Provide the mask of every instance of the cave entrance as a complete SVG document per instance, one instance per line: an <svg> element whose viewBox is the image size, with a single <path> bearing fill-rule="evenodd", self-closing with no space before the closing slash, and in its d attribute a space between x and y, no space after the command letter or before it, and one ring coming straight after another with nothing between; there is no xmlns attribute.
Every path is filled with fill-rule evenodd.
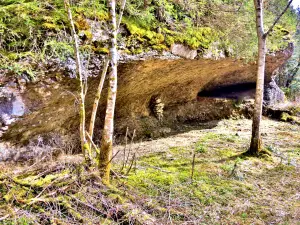
<svg viewBox="0 0 300 225"><path fill-rule="evenodd" d="M201 98L215 98L230 99L234 99L240 101L248 99L254 99L255 97L256 83L252 82L253 83L244 83L229 85L223 86L219 86L214 88L204 89L198 92L197 96L197 100L201 100Z"/></svg>

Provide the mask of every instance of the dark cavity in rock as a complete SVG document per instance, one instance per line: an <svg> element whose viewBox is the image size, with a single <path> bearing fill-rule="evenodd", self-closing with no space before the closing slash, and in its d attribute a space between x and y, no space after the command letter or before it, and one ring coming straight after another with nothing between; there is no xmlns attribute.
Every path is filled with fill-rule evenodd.
<svg viewBox="0 0 300 225"><path fill-rule="evenodd" d="M232 99L239 100L254 99L255 95L256 83L244 83L240 84L236 84L224 86L220 86L213 89L205 90L198 92L197 97L198 100L201 100L202 97L215 98L219 98Z"/></svg>

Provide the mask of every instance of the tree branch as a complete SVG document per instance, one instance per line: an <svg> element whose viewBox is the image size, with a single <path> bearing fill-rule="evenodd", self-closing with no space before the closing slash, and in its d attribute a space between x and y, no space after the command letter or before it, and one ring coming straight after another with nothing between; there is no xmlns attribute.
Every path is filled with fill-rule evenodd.
<svg viewBox="0 0 300 225"><path fill-rule="evenodd" d="M117 23L117 33L119 30L122 19L125 8L126 2L126 0L123 0L121 6L120 12L119 19Z"/></svg>
<svg viewBox="0 0 300 225"><path fill-rule="evenodd" d="M285 8L282 12L276 19L272 25L269 29L264 35L266 37L270 34L275 26L279 21L284 14L288 9L293 1L294 0L290 0Z"/></svg>

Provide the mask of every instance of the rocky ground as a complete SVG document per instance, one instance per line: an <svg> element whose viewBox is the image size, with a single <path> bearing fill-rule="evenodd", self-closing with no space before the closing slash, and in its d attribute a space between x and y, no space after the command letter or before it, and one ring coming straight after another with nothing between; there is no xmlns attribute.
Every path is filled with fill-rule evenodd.
<svg viewBox="0 0 300 225"><path fill-rule="evenodd" d="M116 146L111 186L104 187L97 175L97 169L81 167L82 156L61 155L56 159L38 159L32 165L1 164L0 187L0 224L238 224L299 224L300 216L299 206L300 202L299 180L300 164L300 126L295 124L264 119L262 132L265 148L271 152L272 156L265 155L259 158L249 157L243 154L249 146L251 126L251 120L224 120L205 124L182 127L182 133L165 138L131 144L129 139L127 146Z"/></svg>

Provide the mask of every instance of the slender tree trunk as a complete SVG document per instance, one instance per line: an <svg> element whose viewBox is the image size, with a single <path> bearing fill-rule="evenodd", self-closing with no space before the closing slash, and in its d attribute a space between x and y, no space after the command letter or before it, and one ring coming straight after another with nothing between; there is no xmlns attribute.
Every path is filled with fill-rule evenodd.
<svg viewBox="0 0 300 225"><path fill-rule="evenodd" d="M100 80L95 97L93 105L89 128L89 134L92 140L93 137L94 129L95 124L96 116L103 87L106 76L107 71L109 66L109 59L107 56L104 61L103 69L102 72ZM121 8L118 22L117 23L117 32L118 32L122 19L125 8L126 2L126 0L122 0ZM90 142L90 149L92 144Z"/></svg>
<svg viewBox="0 0 300 225"><path fill-rule="evenodd" d="M109 12L110 20L110 28L111 32L110 37L111 41L110 56L110 60L111 70L109 76L109 83L107 101L107 106L102 139L101 144L101 148L99 158L99 167L100 175L104 184L109 184L110 180L110 172L112 152L113 133L114 123L114 116L117 88L117 32L116 13L115 8L116 4L115 0L109 0L108 3Z"/></svg>
<svg viewBox="0 0 300 225"><path fill-rule="evenodd" d="M144 0L144 8L145 10L148 6L148 0Z"/></svg>
<svg viewBox="0 0 300 225"><path fill-rule="evenodd" d="M71 26L71 30L72 36L74 43L74 48L76 64L76 73L78 78L79 76L79 84L80 88L79 95L80 96L79 100L80 110L79 109L80 117L80 134L81 148L84 155L87 161L89 161L88 155L89 151L88 145L85 134L85 93L84 80L81 61L80 56L79 45L78 36L77 36L75 28L71 10L70 8L70 4L69 0L64 0L65 7L67 12L69 21Z"/></svg>
<svg viewBox="0 0 300 225"><path fill-rule="evenodd" d="M97 112L99 103L101 96L102 91L108 68L109 64L109 60L107 57L104 62L103 68L100 80L95 97L93 105L89 127L89 134L91 139L93 139L94 129L96 117ZM91 148L91 144L90 142L90 146Z"/></svg>
<svg viewBox="0 0 300 225"><path fill-rule="evenodd" d="M262 144L260 128L262 116L263 100L264 86L265 70L266 48L266 39L280 19L290 6L293 0L290 0L284 10L280 13L266 33L264 31L263 5L263 0L254 0L254 4L256 13L256 26L258 41L258 48L257 71L257 75L256 92L254 110L253 117L252 130L252 134L250 147L248 152L253 155L258 155L262 148Z"/></svg>
<svg viewBox="0 0 300 225"><path fill-rule="evenodd" d="M263 98L264 82L265 67L266 47L266 38L264 33L263 24L263 0L254 0L256 11L256 27L258 39L258 50L257 71L257 75L256 92L254 110L252 128L252 133L251 142L250 146L249 153L254 154L258 154L261 149L261 142L260 127L262 115Z"/></svg>

